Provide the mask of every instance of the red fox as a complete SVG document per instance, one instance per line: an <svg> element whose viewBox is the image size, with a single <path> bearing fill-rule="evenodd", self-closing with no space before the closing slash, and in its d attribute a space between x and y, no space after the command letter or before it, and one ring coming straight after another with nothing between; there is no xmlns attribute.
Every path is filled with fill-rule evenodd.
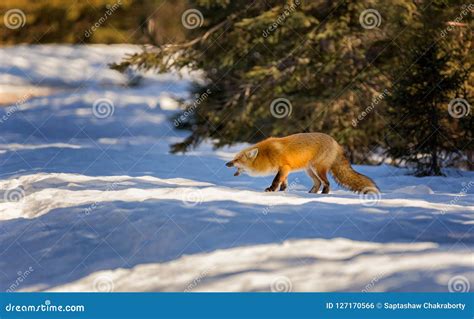
<svg viewBox="0 0 474 319"><path fill-rule="evenodd" d="M291 171L305 170L314 183L309 193L317 193L323 184L322 193L329 194L330 186L326 173L331 172L335 180L342 186L355 192L366 193L378 193L379 189L371 179L353 170L348 160L344 154L343 148L330 136L322 133L301 133L279 138L269 138L245 149L235 155L234 159L226 164L227 167L236 167L237 171L233 176L238 176L242 172L252 175L263 175L276 174L272 184L264 191L271 192L278 190L283 191L288 187L287 177Z"/></svg>

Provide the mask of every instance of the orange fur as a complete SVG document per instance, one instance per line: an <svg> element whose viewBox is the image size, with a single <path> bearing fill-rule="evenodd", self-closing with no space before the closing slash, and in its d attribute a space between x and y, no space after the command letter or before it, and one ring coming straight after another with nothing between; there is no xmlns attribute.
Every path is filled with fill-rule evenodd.
<svg viewBox="0 0 474 319"><path fill-rule="evenodd" d="M238 170L237 175L242 171L251 175L267 175L275 173L275 178L272 184L266 191L275 191L280 185L280 190L286 189L288 173L304 169L313 181L314 185L310 192L316 193L323 184L323 193L329 193L329 182L326 175L330 171L337 182L343 186L357 192L379 192L374 182L367 177L354 171L351 167L349 162L344 155L343 149L331 136L321 133L301 133L279 138L269 138L245 149L240 152L226 165L230 167L236 166Z"/></svg>

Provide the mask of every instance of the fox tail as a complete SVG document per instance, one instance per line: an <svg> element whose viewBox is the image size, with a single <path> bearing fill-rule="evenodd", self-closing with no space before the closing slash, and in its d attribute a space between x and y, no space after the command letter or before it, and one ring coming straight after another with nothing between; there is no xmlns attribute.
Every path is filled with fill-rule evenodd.
<svg viewBox="0 0 474 319"><path fill-rule="evenodd" d="M342 186L355 192L367 194L368 193L378 193L380 192L377 186L370 178L355 171L351 166L350 162L346 157L342 148L340 148L331 169L332 174L335 180Z"/></svg>

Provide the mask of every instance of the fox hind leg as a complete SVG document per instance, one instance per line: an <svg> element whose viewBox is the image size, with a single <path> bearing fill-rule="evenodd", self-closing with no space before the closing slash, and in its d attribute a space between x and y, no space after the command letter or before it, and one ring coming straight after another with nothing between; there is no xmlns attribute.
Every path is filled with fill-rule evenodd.
<svg viewBox="0 0 474 319"><path fill-rule="evenodd" d="M316 193L319 191L321 184L321 182L317 175L313 172L311 168L310 168L306 170L307 173L312 180L313 181L313 185L309 192L310 193Z"/></svg>
<svg viewBox="0 0 474 319"><path fill-rule="evenodd" d="M322 169L318 169L317 172L319 174L317 174L321 181L323 185L322 195L323 194L328 194L330 189L330 185L329 181L327 177L327 170Z"/></svg>

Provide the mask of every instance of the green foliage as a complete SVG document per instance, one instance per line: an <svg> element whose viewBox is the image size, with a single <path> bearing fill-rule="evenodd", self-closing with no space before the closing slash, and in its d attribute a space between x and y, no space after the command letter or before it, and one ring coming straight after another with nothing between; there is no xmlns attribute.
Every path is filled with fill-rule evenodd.
<svg viewBox="0 0 474 319"><path fill-rule="evenodd" d="M161 72L184 67L205 72L206 85L196 88L196 94L208 89L212 92L180 126L191 131L190 137L172 147L172 151L184 151L208 138L218 147L238 142L254 142L269 136L281 136L299 132L320 131L331 135L348 148L352 161L365 162L372 149L391 147L390 156L405 157L399 150L408 145L386 145L392 130L388 125L402 103L407 102L402 97L410 80L395 81L396 75L401 75L406 62L414 61L416 55L405 47L422 46L421 37L429 42L430 37L417 33L425 27L427 33L444 25L456 9L457 3L444 5L433 2L443 12L442 16L431 18L434 22L430 26L422 20L427 3L408 0L395 0L388 5L375 1L291 1L239 1L197 0L190 3L205 17L201 28L187 30L187 40L178 44L163 45L126 58L124 62L114 67L120 70L133 66L143 69L155 69ZM426 73L422 76L433 77L430 81L421 83L422 91L413 95L411 99L419 98L430 89L433 82L451 72L459 74L460 65L454 65L461 40L456 38L458 49L451 52L453 58L438 61L438 47L420 63L435 63L441 70L432 75L428 66L420 66ZM279 98L287 99L291 104L291 111L282 118L271 113L272 102ZM373 26L366 27L360 18L367 9L375 9L381 17ZM456 80L435 98L439 106L460 87L461 83ZM386 96L395 90L389 110ZM444 146L438 146L439 151L455 149ZM419 101L412 108L422 108L423 102ZM446 114L439 113L439 119L446 119ZM449 75L454 79L461 75Z"/></svg>
<svg viewBox="0 0 474 319"><path fill-rule="evenodd" d="M178 16L185 4L185 0L177 0L173 5L162 0L94 0L80 1L58 0L7 0L0 3L0 14L3 18L10 9L21 10L25 17L25 24L20 28L8 28L2 25L2 32L0 36L0 44L31 43L35 44L56 42L67 43L136 43L145 42L160 43L160 41L177 40L182 39L182 28L176 27L180 22ZM171 25L162 23L164 15ZM158 5L162 8L158 12L154 10ZM168 17L176 17L176 22ZM156 29L160 30L159 35Z"/></svg>
<svg viewBox="0 0 474 319"><path fill-rule="evenodd" d="M416 19L415 30L399 43L399 54L406 60L392 70L393 94L389 100L388 117L390 124L389 135L389 152L391 156L415 164L417 175L441 175L441 165L455 153L462 155L473 151L472 136L474 131L473 118L468 102L472 97L472 87L469 87L469 77L472 72L471 33L456 29L447 32L447 22L464 11L462 5L454 3L449 7L445 2L435 3L420 12ZM458 105L454 105L455 98L459 100Z"/></svg>

